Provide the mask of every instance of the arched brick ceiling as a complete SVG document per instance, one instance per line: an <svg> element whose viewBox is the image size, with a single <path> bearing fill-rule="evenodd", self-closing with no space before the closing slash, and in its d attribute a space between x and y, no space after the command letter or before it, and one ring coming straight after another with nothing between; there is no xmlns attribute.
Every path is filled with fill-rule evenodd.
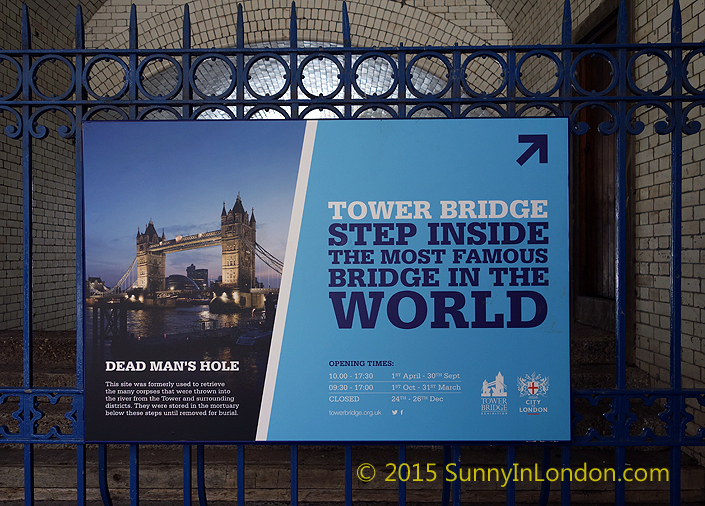
<svg viewBox="0 0 705 506"><path fill-rule="evenodd" d="M28 0L26 3L28 8L33 46L37 48L49 47L64 48L72 48L75 37L75 23L77 6L80 2L82 6L83 17L86 24L103 5L107 0L39 0ZM6 44L2 45L7 49L19 47L20 42L19 29L21 25L22 0L3 0L0 4L0 27L5 34L9 36Z"/></svg>
<svg viewBox="0 0 705 506"><path fill-rule="evenodd" d="M458 43L462 45L510 44L512 35L504 21L485 0L470 0L459 6L455 0L449 0L442 6L416 7L410 2L405 3L388 0L362 0L348 3L353 46L450 45ZM229 0L197 0L188 2L191 14L193 45L199 47L223 47L235 45L235 26L237 3ZM180 44L184 0L165 0L161 5L153 5L149 2L140 2L137 7L141 47L174 47ZM297 5L298 39L322 42L342 43L342 0L298 0ZM246 0L242 2L245 20L245 40L247 44L286 40L289 32L290 0L270 0L265 8L260 8L261 2L257 0ZM127 27L125 22L128 17L130 0L106 0L87 25L87 43L89 47L125 47L127 43Z"/></svg>
<svg viewBox="0 0 705 506"><path fill-rule="evenodd" d="M487 0L487 2L505 22L512 33L515 34L521 31L522 26L524 22L525 14L524 10L529 9L536 8L536 1L518 0Z"/></svg>
<svg viewBox="0 0 705 506"><path fill-rule="evenodd" d="M510 44L512 36L504 22L485 0L469 0L458 7L456 0L444 0L442 6L416 7L411 3L387 0L360 0L347 3L351 30L352 46L361 47L431 46ZM190 13L192 47L232 47L236 46L237 2L230 0L196 0L188 2ZM137 4L139 48L181 48L184 0L164 0L158 5L146 0ZM289 39L291 0L267 0L266 8L261 8L262 0L244 0L242 4L244 15L244 36L246 45L273 44ZM297 0L296 7L298 40L324 44L342 44L342 0ZM128 20L131 0L106 0L86 26L86 47L125 48L128 44ZM426 69L444 80L445 70L439 67L438 72L431 68ZM112 86L112 78L103 82L105 86ZM481 75L492 71L488 69L479 69Z"/></svg>

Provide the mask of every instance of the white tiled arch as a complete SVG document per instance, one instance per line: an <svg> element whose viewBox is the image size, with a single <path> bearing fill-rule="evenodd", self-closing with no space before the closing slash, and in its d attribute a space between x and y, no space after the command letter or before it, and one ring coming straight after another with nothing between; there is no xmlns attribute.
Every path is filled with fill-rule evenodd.
<svg viewBox="0 0 705 506"><path fill-rule="evenodd" d="M473 0L461 8L452 6L437 14L423 8L386 0L366 0L348 4L352 46L359 47L433 46L471 45L475 46L512 42L506 25L484 0ZM189 3L192 47L232 47L236 46L237 4L226 0L200 0ZM138 33L139 48L179 48L182 44L184 1L180 0L164 0L163 4L137 3ZM245 44L249 46L278 45L288 40L292 6L289 0L250 0L243 2ZM342 45L342 0L303 0L296 3L297 40L324 45ZM128 46L129 0L107 0L86 24L86 47L124 48ZM112 95L122 87L124 74L115 64L112 69L105 69L90 82L94 90L102 95ZM473 69L479 91L493 86L488 83L496 82L495 69L476 62ZM445 81L447 71L436 62L423 60L421 70ZM445 18L461 15L457 11L464 11L467 16L471 13L476 17L469 26L463 27ZM152 75L159 69L152 67L146 75Z"/></svg>
<svg viewBox="0 0 705 506"><path fill-rule="evenodd" d="M364 0L348 3L352 42L357 47L411 45L452 45L456 43L465 45L508 44L512 42L511 33L507 25L486 0L473 0L458 6L454 0L417 2L418 6L387 0ZM139 45L144 48L180 46L184 5L188 3L191 14L193 45L197 47L230 47L235 46L237 3L227 0L198 0L194 2L179 0L163 0L158 3L151 0L136 0L139 31ZM289 39L290 0L247 0L242 2L245 25L245 43L251 44ZM321 42L342 43L342 0L300 0L296 5L299 39ZM107 0L88 20L86 28L86 43L88 47L126 48L128 40L127 30L131 0Z"/></svg>

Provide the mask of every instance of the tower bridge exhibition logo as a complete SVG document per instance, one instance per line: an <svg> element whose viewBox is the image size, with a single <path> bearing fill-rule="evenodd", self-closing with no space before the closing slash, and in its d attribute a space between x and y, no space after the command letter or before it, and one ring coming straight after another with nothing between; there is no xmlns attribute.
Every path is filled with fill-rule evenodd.
<svg viewBox="0 0 705 506"><path fill-rule="evenodd" d="M539 398L547 396L549 384L549 378L535 373L529 374L517 378L517 384L520 397L527 397L524 404L519 407L519 412L529 415L537 415L548 412L548 407L541 404L543 399Z"/></svg>
<svg viewBox="0 0 705 506"><path fill-rule="evenodd" d="M494 381L490 382L484 379L481 394L481 415L508 415L507 394L506 386L502 373L498 372Z"/></svg>

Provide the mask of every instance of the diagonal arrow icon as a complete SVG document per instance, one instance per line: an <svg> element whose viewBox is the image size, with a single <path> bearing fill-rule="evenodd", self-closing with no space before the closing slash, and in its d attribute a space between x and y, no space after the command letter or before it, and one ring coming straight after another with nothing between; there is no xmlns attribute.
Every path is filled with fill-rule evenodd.
<svg viewBox="0 0 705 506"><path fill-rule="evenodd" d="M517 160L520 166L524 165L534 153L539 152L539 163L548 163L548 134L540 134L536 135L518 135L518 142L523 144L532 143L521 156Z"/></svg>

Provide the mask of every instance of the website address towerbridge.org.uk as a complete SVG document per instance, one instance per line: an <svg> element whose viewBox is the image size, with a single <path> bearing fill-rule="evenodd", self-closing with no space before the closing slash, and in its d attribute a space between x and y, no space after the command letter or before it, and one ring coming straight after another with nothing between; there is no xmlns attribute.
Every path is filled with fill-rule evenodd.
<svg viewBox="0 0 705 506"><path fill-rule="evenodd" d="M357 417L362 416L367 416L371 417L376 416L381 416L381 410L367 410L363 411L359 410L329 410L329 416L353 416Z"/></svg>
<svg viewBox="0 0 705 506"><path fill-rule="evenodd" d="M443 467L433 463L419 464L397 463L388 463L380 476L385 481L435 482L438 478L443 481L480 482L495 482L505 487L511 482L554 482L558 481L581 482L619 482L670 481L669 468L638 468L628 467L621 473L614 468L588 467L587 462L576 468L548 468L543 472L537 464L530 466L520 466L517 462L510 468L498 467L462 467L454 463L449 463ZM357 469L357 476L360 481L366 483L372 481L377 475L375 467L368 463L361 463Z"/></svg>

